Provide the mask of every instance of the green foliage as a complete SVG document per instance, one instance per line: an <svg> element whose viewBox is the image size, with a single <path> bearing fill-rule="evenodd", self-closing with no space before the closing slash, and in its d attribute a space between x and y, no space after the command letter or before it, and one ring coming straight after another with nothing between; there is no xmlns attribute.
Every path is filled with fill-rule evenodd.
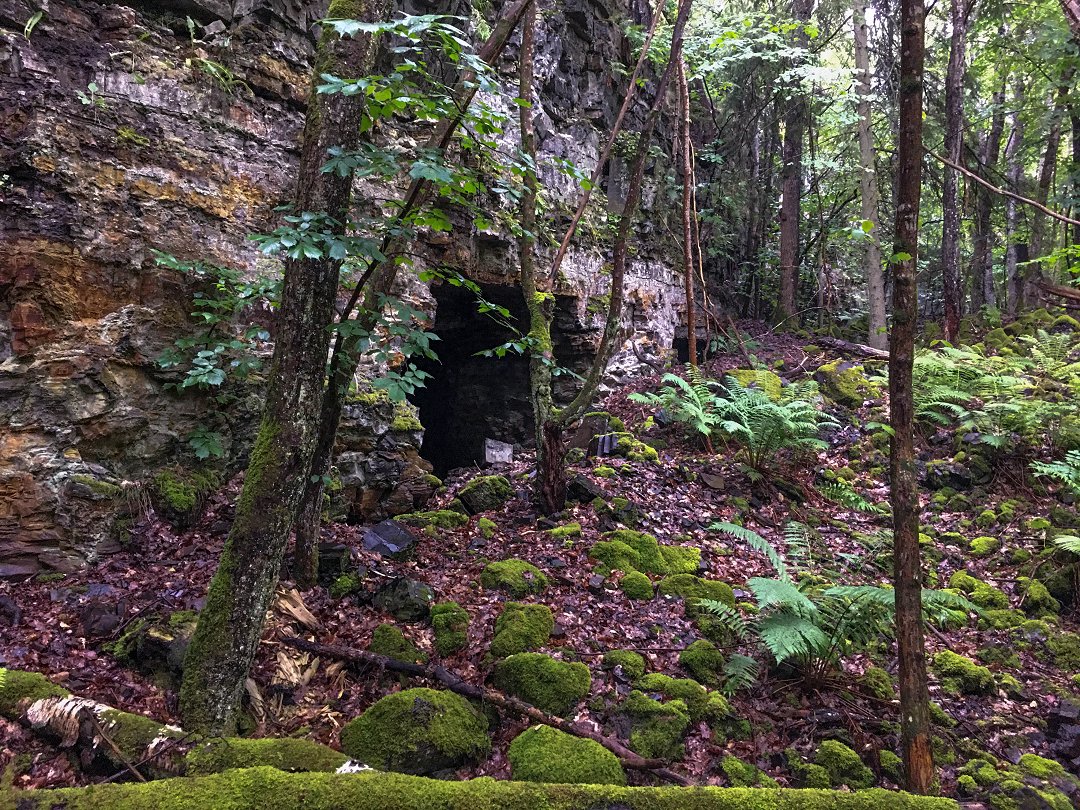
<svg viewBox="0 0 1080 810"><path fill-rule="evenodd" d="M688 364L686 368L687 379L672 373L665 374L662 379L663 385L658 393L631 393L628 398L632 401L664 410L673 421L684 424L689 432L702 438L710 438L720 426L721 421L717 405L717 383L704 377L700 369Z"/></svg>
<svg viewBox="0 0 1080 810"><path fill-rule="evenodd" d="M1069 450L1063 460L1047 462L1034 461L1030 467L1036 475L1047 477L1061 484L1065 490L1075 496L1080 496L1080 450Z"/></svg>

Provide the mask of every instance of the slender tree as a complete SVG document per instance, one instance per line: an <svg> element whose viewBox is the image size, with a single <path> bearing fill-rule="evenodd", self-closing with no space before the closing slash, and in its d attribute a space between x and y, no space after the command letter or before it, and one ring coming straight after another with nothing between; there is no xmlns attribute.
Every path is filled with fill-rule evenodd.
<svg viewBox="0 0 1080 810"><path fill-rule="evenodd" d="M868 345L884 350L887 346L886 300L884 274L881 255L879 211L880 204L876 166L876 153L873 142L871 98L871 81L866 18L863 0L855 0L853 12L855 63L857 82L858 139L860 150L860 191L862 220L872 223L866 244L865 266L869 313Z"/></svg>
<svg viewBox="0 0 1080 810"><path fill-rule="evenodd" d="M996 307L997 299L993 273L993 253L994 233L992 227L992 219L994 196L992 190L980 185L976 191L976 210L974 222L972 259L969 272L971 287L972 308L977 311L983 307ZM983 135L979 158L983 171L992 170L998 163L1005 120L1005 88L1007 80L1006 75L992 99L991 121L989 130Z"/></svg>
<svg viewBox="0 0 1080 810"><path fill-rule="evenodd" d="M1010 315L1015 316L1018 310L1018 292L1019 288L1018 269L1020 262L1026 258L1026 244L1019 240L1019 207L1016 199L1009 197L1006 201L1005 224L1006 255L1005 262L1006 291L1005 296L1005 310ZM1006 174L1010 190L1017 194L1023 194L1022 182L1024 175L1021 151L1025 135L1022 108L1026 94L1024 78L1017 75L1014 82L1010 133L1005 152Z"/></svg>
<svg viewBox="0 0 1080 810"><path fill-rule="evenodd" d="M179 707L187 730L215 734L232 730L242 690L261 636L265 614L277 583L280 563L315 450L323 398L330 325L339 282L340 262L327 257L287 260L262 421L251 455L234 521L185 660ZM314 90L322 74L369 73L377 51L377 38L365 32L345 39L326 29L316 56L295 196L296 209L307 212L326 212L343 230L350 206L351 177L321 171L331 147L356 148L364 105L362 96L322 95ZM383 19L390 11L386 0L333 0L327 14L332 18Z"/></svg>
<svg viewBox="0 0 1080 810"><path fill-rule="evenodd" d="M677 76L680 114L677 140L683 178L682 189L683 262L687 336L688 344L688 362L693 366L697 366L698 360L697 343L696 308L694 288L694 232L693 179L694 175L691 139L691 118L689 84L687 80L685 59L680 59Z"/></svg>
<svg viewBox="0 0 1080 810"><path fill-rule="evenodd" d="M943 211L942 262L945 313L944 322L945 340L956 343L963 311L963 290L961 268L961 217L958 173L947 164L943 171L942 207ZM963 87L966 70L966 44L968 27L974 4L973 0L952 0L950 8L951 27L950 54L946 75L945 98L945 154L954 163L960 163L964 128Z"/></svg>
<svg viewBox="0 0 1080 810"><path fill-rule="evenodd" d="M925 9L922 0L901 0L901 58L899 88L898 140L892 322L889 362L890 415L892 431L890 465L893 518L894 570L902 746L908 789L919 794L930 792L934 779L931 745L922 602L922 569L918 539L919 519L918 484L914 448L912 373L918 304L916 275L923 150L922 140Z"/></svg>

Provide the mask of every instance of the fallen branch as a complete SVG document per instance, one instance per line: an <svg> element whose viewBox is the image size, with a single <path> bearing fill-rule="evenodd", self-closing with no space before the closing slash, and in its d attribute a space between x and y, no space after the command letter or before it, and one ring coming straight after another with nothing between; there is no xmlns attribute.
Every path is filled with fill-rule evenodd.
<svg viewBox="0 0 1080 810"><path fill-rule="evenodd" d="M815 337L814 341L819 344L851 353L861 355L861 356L887 360L889 357L889 351L878 349L865 344L855 343L836 338L828 337Z"/></svg>
<svg viewBox="0 0 1080 810"><path fill-rule="evenodd" d="M649 771L675 784L690 785L689 780L667 768L663 760L647 759L632 751L616 739L543 711L532 705L494 690L470 684L458 674L439 665L406 662L362 650L318 643L285 635L279 640L285 645L307 652L352 664L375 666L392 671L435 680L451 691L470 699L486 702L512 713L577 736L593 740L606 748L617 756L624 767L636 770Z"/></svg>

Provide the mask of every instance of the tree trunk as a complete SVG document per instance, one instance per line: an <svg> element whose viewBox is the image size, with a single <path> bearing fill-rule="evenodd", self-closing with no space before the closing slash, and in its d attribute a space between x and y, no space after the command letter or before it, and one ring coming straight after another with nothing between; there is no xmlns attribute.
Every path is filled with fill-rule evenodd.
<svg viewBox="0 0 1080 810"><path fill-rule="evenodd" d="M943 210L942 259L944 298L944 337L951 343L956 343L963 311L963 290L960 265L961 243L959 177L955 170L946 165L943 171L942 206ZM945 99L945 154L954 163L960 163L963 141L963 84L966 71L966 39L969 20L973 7L973 0L951 0L951 36L950 55L946 76Z"/></svg>
<svg viewBox="0 0 1080 810"><path fill-rule="evenodd" d="M694 176L691 143L690 118L690 99L685 60L680 57L677 79L679 93L680 115L679 126L677 138L683 176L682 199L683 249L684 290L685 296L687 336L688 342L688 361L691 366L697 367L696 307L694 289L694 262L692 185Z"/></svg>
<svg viewBox="0 0 1080 810"><path fill-rule="evenodd" d="M924 794L930 791L934 780L931 746L923 616L921 603L922 571L918 539L919 503L913 432L912 374L918 303L916 275L922 164L924 37L925 8L922 0L901 0L901 73L900 77L895 242L893 273L893 315L889 364L890 415L892 430L890 466L894 530L894 572L902 743L909 791Z"/></svg>
<svg viewBox="0 0 1080 810"><path fill-rule="evenodd" d="M779 223L780 230L779 259L780 285L775 316L775 321L782 321L793 317L797 311L799 275L799 223L801 204L803 143L809 110L807 100L801 88L792 87L793 97L789 100L783 136L781 185L782 195ZM793 17L800 26L794 37L794 46L806 49L808 41L803 25L809 21L813 0L793 0Z"/></svg>
<svg viewBox="0 0 1080 810"><path fill-rule="evenodd" d="M1006 199L1006 260L1005 264L1006 286L1006 312L1011 316L1015 316L1017 312L1019 283L1017 276L1020 252L1026 252L1026 245L1021 246L1018 241L1019 210L1017 201L1011 197ZM1023 169L1020 152L1024 136L1024 123L1020 113L1024 98L1024 84L1018 79L1014 85L1013 110L1011 117L1011 129L1005 152L1006 172L1009 187L1015 194L1022 194Z"/></svg>
<svg viewBox="0 0 1080 810"><path fill-rule="evenodd" d="M996 307L997 299L993 273L993 241L992 217L994 196L989 189L979 186L976 192L976 212L973 239L973 248L970 272L971 284L972 308L977 311L983 307ZM998 164L1002 134L1004 130L1005 112L1004 105L1007 76L1004 76L999 90L993 96L993 111L990 128L984 139L980 156L983 173L992 169Z"/></svg>
<svg viewBox="0 0 1080 810"><path fill-rule="evenodd" d="M261 636L265 614L277 582L281 559L308 475L318 434L334 301L338 290L340 263L326 258L287 261L263 416L236 509L234 521L185 660L179 710L190 731L218 734L232 730L243 687ZM297 184L296 207L299 211L324 212L342 224L347 220L352 179L321 171L330 147L356 148L363 105L360 96L318 94L314 88L321 73L369 73L378 46L375 38L366 32L345 40L327 29L317 52ZM365 6L348 0L334 0L327 14L331 17L373 19L387 15L389 7L378 1Z"/></svg>
<svg viewBox="0 0 1080 810"><path fill-rule="evenodd" d="M869 313L868 344L877 349L887 349L887 331L884 274L881 256L879 210L880 204L876 170L876 155L872 136L871 78L867 39L867 29L863 0L856 0L854 7L854 27L855 65L858 84L858 138L860 150L860 176L861 218L874 224L868 236L865 260Z"/></svg>

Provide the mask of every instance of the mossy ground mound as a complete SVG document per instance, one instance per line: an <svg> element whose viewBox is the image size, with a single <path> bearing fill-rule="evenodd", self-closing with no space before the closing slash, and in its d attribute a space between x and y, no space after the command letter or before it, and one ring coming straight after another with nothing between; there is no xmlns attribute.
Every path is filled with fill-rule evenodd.
<svg viewBox="0 0 1080 810"><path fill-rule="evenodd" d="M508 657L497 664L494 673L494 683L497 688L543 710L564 717L583 699L588 695L591 685L590 671L584 664L563 662L541 653L519 653Z"/></svg>
<svg viewBox="0 0 1080 810"><path fill-rule="evenodd" d="M471 515L494 510L501 506L513 496L513 489L509 480L500 475L474 477L459 493L458 497L465 508Z"/></svg>
<svg viewBox="0 0 1080 810"><path fill-rule="evenodd" d="M268 766L287 772L333 772L348 760L342 753L310 740L285 738L281 739L218 738L194 747L186 756L187 775L194 776L216 773L236 768L249 768L261 766Z"/></svg>
<svg viewBox="0 0 1080 810"><path fill-rule="evenodd" d="M529 595L541 593L548 585L547 577L535 566L523 560L511 559L489 563L481 572L481 583L485 588L503 590L516 599Z"/></svg>
<svg viewBox="0 0 1080 810"><path fill-rule="evenodd" d="M507 602L495 623L491 652L496 657L501 658L515 654L538 649L546 644L554 628L554 619L550 608L543 605L533 605L514 602Z"/></svg>
<svg viewBox="0 0 1080 810"><path fill-rule="evenodd" d="M470 620L469 613L454 601L432 605L430 615L434 633L436 649L441 656L451 655L464 649L467 645L467 637Z"/></svg>
<svg viewBox="0 0 1080 810"><path fill-rule="evenodd" d="M529 728L512 741L508 750L512 779L519 781L570 784L597 784L626 785L626 776L616 756L595 741L571 735L548 726L541 725Z"/></svg>
<svg viewBox="0 0 1080 810"><path fill-rule="evenodd" d="M486 757L490 749L487 719L464 698L454 693L424 688L415 688L388 695L375 703L360 716L343 726L340 737L342 749L348 756L378 769L422 775L460 767L470 762L477 762Z"/></svg>

